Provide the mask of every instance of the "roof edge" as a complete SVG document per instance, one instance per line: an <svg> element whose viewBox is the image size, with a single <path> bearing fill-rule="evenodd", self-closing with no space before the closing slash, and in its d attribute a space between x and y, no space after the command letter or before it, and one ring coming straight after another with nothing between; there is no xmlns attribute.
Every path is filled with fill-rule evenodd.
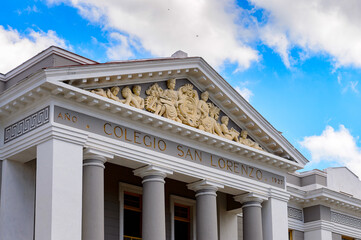
<svg viewBox="0 0 361 240"><path fill-rule="evenodd" d="M51 46L32 57L16 67L5 74L0 73L0 80L6 81L11 78L19 74L29 68L43 59L51 55L52 54L56 54L60 56L64 57L68 59L79 63L80 64L97 64L97 62L74 53L59 47L55 46Z"/></svg>

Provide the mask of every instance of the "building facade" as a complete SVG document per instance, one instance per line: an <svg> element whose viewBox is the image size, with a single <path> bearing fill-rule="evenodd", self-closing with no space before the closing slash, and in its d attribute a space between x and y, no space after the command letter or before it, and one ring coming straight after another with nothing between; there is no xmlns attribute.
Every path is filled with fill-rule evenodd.
<svg viewBox="0 0 361 240"><path fill-rule="evenodd" d="M308 161L210 66L201 57L190 57L180 51L167 58L99 63L57 47L50 47L6 74L0 74L0 124L1 128L0 159L0 239L49 240L189 240L239 240L324 240L361 239L361 184L357 176L344 167L298 173Z"/></svg>

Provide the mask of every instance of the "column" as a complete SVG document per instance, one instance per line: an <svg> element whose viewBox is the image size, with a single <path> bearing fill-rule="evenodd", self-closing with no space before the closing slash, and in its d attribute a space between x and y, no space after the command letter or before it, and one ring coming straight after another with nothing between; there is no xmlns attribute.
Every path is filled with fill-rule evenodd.
<svg viewBox="0 0 361 240"><path fill-rule="evenodd" d="M262 215L264 240L288 240L288 200L290 195L286 192L281 190L269 189L269 196L268 200L263 202Z"/></svg>
<svg viewBox="0 0 361 240"><path fill-rule="evenodd" d="M168 175L174 174L173 172L167 169L152 165L150 165L134 170L134 174L142 178L143 189L142 202L142 240L165 240L166 236L165 223L165 200L164 185L165 183L164 178Z"/></svg>
<svg viewBox="0 0 361 240"><path fill-rule="evenodd" d="M262 225L262 214L261 210L262 206L261 203L266 199L264 196L254 193L248 193L240 195L234 197L235 201L242 202L243 222L243 240L263 240Z"/></svg>
<svg viewBox="0 0 361 240"><path fill-rule="evenodd" d="M23 240L33 240L34 228L34 214L35 192L35 161L31 161L26 163L17 162L9 160L2 160L2 167L0 166L1 185L0 212L0 240L7 240L19 239Z"/></svg>
<svg viewBox="0 0 361 240"><path fill-rule="evenodd" d="M35 240L81 240L82 208L82 180L83 146L75 143L56 139L51 139L42 143L37 146L36 192L35 230Z"/></svg>
<svg viewBox="0 0 361 240"><path fill-rule="evenodd" d="M216 199L217 195L216 193L218 189L223 188L223 185L212 181L207 180L203 180L195 183L188 184L188 188L196 192L196 228L197 240L217 240L218 238L217 210L217 204Z"/></svg>
<svg viewBox="0 0 361 240"><path fill-rule="evenodd" d="M83 164L83 195L82 226L82 239L87 240L104 240L104 168L105 168L104 164L108 158L113 158L113 155L94 149L84 149Z"/></svg>

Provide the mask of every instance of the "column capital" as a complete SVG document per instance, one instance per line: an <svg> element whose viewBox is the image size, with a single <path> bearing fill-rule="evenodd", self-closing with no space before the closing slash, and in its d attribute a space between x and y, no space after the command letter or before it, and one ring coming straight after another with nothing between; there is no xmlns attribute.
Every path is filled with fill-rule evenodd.
<svg viewBox="0 0 361 240"><path fill-rule="evenodd" d="M268 199L267 197L261 194L255 192L251 192L249 193L242 194L240 195L234 196L234 200L243 204L242 208L246 206L246 204L250 202L254 202L256 204L258 203L259 205L264 201Z"/></svg>
<svg viewBox="0 0 361 240"><path fill-rule="evenodd" d="M93 148L87 148L83 150L83 160L99 160L103 162L104 164L107 160L108 159L113 159L114 155L111 154L107 152Z"/></svg>
<svg viewBox="0 0 361 240"><path fill-rule="evenodd" d="M205 191L213 192L215 195L215 192L219 189L221 189L225 187L221 184L211 180L205 179L204 180L198 181L187 185L188 189L192 190L196 192Z"/></svg>
<svg viewBox="0 0 361 240"><path fill-rule="evenodd" d="M150 176L155 176L160 177L164 179L166 176L174 174L173 173L173 171L165 168L153 165L148 165L134 170L133 172L135 176L140 176L138 177L144 178Z"/></svg>
<svg viewBox="0 0 361 240"><path fill-rule="evenodd" d="M84 167L89 166L95 166L103 168L105 168L104 163L108 160L106 159L111 159L114 157L113 155L103 151L97 149L91 148L85 148L87 149L83 150L83 165Z"/></svg>

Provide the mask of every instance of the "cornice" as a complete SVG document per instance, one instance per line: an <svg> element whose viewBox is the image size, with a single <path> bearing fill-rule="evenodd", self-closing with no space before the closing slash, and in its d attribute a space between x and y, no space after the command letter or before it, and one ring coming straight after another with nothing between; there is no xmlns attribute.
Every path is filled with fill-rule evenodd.
<svg viewBox="0 0 361 240"><path fill-rule="evenodd" d="M33 133L26 136L19 137L19 138L12 141L11 143L5 144L0 148L0 159L13 159L13 155L14 156L32 147L34 147L42 143L51 139L55 139L64 141L75 144L81 145L85 145L86 141L87 141L88 137L87 133L83 132L75 132L68 129L61 125L57 126L53 126L48 123L33 132ZM18 161L24 161L21 159L14 159Z"/></svg>
<svg viewBox="0 0 361 240"><path fill-rule="evenodd" d="M309 191L304 191L297 189L293 187L287 186L287 191L291 194L290 201L303 205L304 207L316 205L320 204L332 207L333 208L342 209L346 211L351 211L360 214L361 212L361 200L326 188L321 188Z"/></svg>
<svg viewBox="0 0 361 240"><path fill-rule="evenodd" d="M305 177L312 175L318 175L323 177L327 177L327 173L321 170L317 169L313 169L313 170L301 172L297 172L289 173L292 175L300 178Z"/></svg>
<svg viewBox="0 0 361 240"><path fill-rule="evenodd" d="M83 64L96 64L97 62L86 58L76 54L60 48L55 46L51 46L23 63L5 74L3 74L4 78L4 81L13 77L24 71L52 54L55 54L61 56L78 63Z"/></svg>
<svg viewBox="0 0 361 240"><path fill-rule="evenodd" d="M304 231L307 232L316 230L320 230L320 229L332 232L333 228L333 223L328 221L322 220L318 220L316 221L308 222L304 224Z"/></svg>

